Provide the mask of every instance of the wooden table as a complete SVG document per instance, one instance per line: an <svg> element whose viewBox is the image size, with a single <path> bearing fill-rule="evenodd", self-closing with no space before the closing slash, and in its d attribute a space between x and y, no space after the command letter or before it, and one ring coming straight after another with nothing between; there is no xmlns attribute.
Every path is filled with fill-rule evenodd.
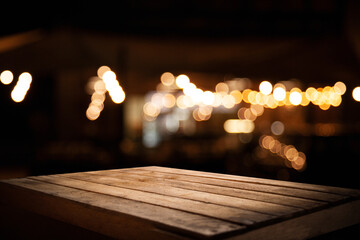
<svg viewBox="0 0 360 240"><path fill-rule="evenodd" d="M68 236L80 238L85 236L95 239L109 238L140 239L282 239L303 239L308 238L360 223L360 190L297 183L247 177L159 167L141 167L135 168L30 177L0 181L0 185L2 229L0 231L17 236L31 236L41 238L61 239Z"/></svg>

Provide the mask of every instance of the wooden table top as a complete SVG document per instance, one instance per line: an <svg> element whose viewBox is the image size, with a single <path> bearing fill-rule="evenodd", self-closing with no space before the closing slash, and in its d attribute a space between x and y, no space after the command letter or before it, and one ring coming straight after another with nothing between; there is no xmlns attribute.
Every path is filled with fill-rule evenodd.
<svg viewBox="0 0 360 240"><path fill-rule="evenodd" d="M0 194L3 202L58 220L114 238L168 239L213 239L265 239L275 235L277 239L302 239L315 236L360 223L360 191L358 190L256 178L160 167L141 167L134 168L40 176L6 180L0 181Z"/></svg>

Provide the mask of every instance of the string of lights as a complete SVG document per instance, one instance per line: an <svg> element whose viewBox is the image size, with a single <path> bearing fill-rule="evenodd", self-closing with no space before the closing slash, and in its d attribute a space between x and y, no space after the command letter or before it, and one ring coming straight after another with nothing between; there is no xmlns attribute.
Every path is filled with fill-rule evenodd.
<svg viewBox="0 0 360 240"><path fill-rule="evenodd" d="M86 116L89 120L93 121L99 118L101 112L104 108L104 102L106 98L106 92L108 92L111 98L114 103L118 104L122 103L125 99L126 95L123 89L120 85L118 80L116 78L116 74L107 66L101 66L97 71L97 76L90 78L87 85L87 89L91 96L91 101L86 111Z"/></svg>
<svg viewBox="0 0 360 240"><path fill-rule="evenodd" d="M13 101L18 103L23 101L29 89L32 82L32 78L31 74L27 72L23 72L23 73L19 75L18 80L11 93L11 97ZM13 81L14 77L13 73L9 70L4 70L0 75L0 81L5 85L10 85Z"/></svg>

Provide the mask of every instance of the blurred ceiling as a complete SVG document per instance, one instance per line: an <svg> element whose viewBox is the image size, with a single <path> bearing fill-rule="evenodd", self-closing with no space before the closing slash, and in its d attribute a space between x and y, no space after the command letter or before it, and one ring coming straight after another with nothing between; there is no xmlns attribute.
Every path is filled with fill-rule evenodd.
<svg viewBox="0 0 360 240"><path fill-rule="evenodd" d="M102 1L62 1L56 0L51 2L22 1L9 1L2 3L1 35L6 35L38 28L51 29L61 26L71 26L77 28L107 31L125 34L184 36L228 37L250 35L297 35L332 34L341 32L346 8L348 1L334 0L274 0L270 1L264 0L230 0L226 1L212 0L201 0L189 1L175 0L171 1L161 0L150 1L142 0Z"/></svg>
<svg viewBox="0 0 360 240"><path fill-rule="evenodd" d="M238 77L263 78L278 80L298 78L305 82L334 82L341 80L347 83L357 81L359 75L357 59L360 55L359 26L354 19L358 19L356 12L360 5L354 1L326 0L285 0L201 1L163 1L128 0L124 1L103 1L99 2L77 1L25 2L9 1L4 4L0 24L0 65L4 68L12 68L16 67L18 71L47 72L78 68L96 68L102 65L118 66L126 77L128 90L132 93L144 93L154 88L159 81L160 74L165 71L171 71L176 74L196 72L213 74L220 77L212 80L210 76L200 77L195 80L199 86L210 88L227 74Z"/></svg>

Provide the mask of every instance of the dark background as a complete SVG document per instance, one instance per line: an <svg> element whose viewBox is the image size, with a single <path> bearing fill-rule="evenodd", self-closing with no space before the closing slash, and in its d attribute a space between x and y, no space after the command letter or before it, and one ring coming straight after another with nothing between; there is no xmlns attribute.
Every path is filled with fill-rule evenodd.
<svg viewBox="0 0 360 240"><path fill-rule="evenodd" d="M351 96L352 89L360 84L359 78L360 36L359 5L357 1L324 0L264 1L137 1L95 2L81 1L22 2L10 1L3 5L0 14L0 71L9 69L17 76L26 70L33 75L33 82L24 102L14 104L9 95L16 79L10 86L0 85L0 115L1 119L0 150L0 178L135 166L158 165L330 185L359 188L359 171L357 167L360 155L360 124L359 119L360 103L355 102ZM127 124L128 108L127 99L143 97L147 92L155 90L162 73L168 71L177 74L188 74L198 86L212 90L217 83L232 77L246 77L254 80L254 86L265 79L275 82L296 78L304 88L309 86L322 87L342 80L347 87L341 106L324 111L311 105L296 113L301 124L306 123L310 130L306 133L299 131L288 131L281 137L281 141L295 146L307 155L307 169L300 173L279 164L272 165L264 164L255 154L259 138L263 133L260 127L247 144L239 143L234 147L216 151L213 147L224 139L232 139L223 132L203 130L216 128L218 121L198 123L198 132L192 136L174 135L155 148L149 149L143 146L141 141L142 131L141 126L130 131ZM106 99L105 108L100 118L92 122L84 116L90 98L84 89L89 77L96 75L96 69L102 65L108 65L115 71L127 95L125 102L119 106ZM318 123L336 123L341 129L329 135L318 134L310 129ZM264 116L264 124L284 115L285 110L277 109L273 114ZM276 156L268 154L264 157L276 162ZM284 117L285 126L295 120Z"/></svg>

